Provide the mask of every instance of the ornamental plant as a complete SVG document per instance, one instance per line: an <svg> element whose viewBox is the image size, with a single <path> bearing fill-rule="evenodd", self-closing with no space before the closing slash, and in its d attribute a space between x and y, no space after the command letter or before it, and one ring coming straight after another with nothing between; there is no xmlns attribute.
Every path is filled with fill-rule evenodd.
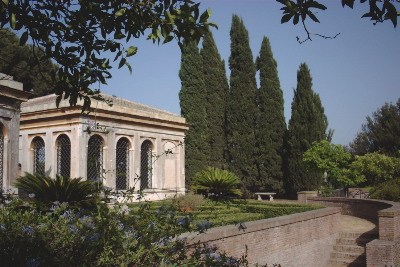
<svg viewBox="0 0 400 267"><path fill-rule="evenodd" d="M93 201L99 191L95 183L88 181L83 181L82 178L72 178L56 175L55 180L49 177L41 174L35 174L25 173L25 175L18 178L15 184L16 187L29 195L38 202L52 202L56 201L63 202L80 202L84 201L88 202Z"/></svg>
<svg viewBox="0 0 400 267"><path fill-rule="evenodd" d="M241 196L242 192L238 188L240 185L240 181L238 177L232 172L212 167L208 167L207 169L197 173L195 176L195 180L192 189L197 192L212 198L218 199L225 198L231 196Z"/></svg>
<svg viewBox="0 0 400 267"><path fill-rule="evenodd" d="M98 202L94 209L82 210L71 209L67 203L54 202L51 209L47 212L38 212L34 206L29 203L24 203L24 209L21 209L21 200L14 200L1 204L0 211L0 265L5 267L18 266L172 266L249 266L246 255L240 258L234 258L218 251L217 247L195 244L189 246L184 239L180 238L181 233L194 230L190 216L179 215L173 207L167 205L160 207L155 211L151 209L149 203L143 203L133 209L126 205L116 206L112 209L103 203Z"/></svg>

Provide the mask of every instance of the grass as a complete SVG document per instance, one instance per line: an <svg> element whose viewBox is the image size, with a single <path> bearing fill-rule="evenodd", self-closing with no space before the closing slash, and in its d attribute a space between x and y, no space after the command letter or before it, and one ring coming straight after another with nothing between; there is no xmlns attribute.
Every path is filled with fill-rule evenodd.
<svg viewBox="0 0 400 267"><path fill-rule="evenodd" d="M281 203L253 200L233 200L220 202L208 200L204 200L202 205L197 206L194 210L188 211L179 211L178 207L177 209L178 216L186 216L190 214L193 218L195 224L206 221L210 222L214 226L220 226L232 224L236 224L244 222L276 217L323 208L319 205L309 205L293 203ZM163 201L150 203L150 209L155 211L159 208L165 205L175 205L174 200L167 200Z"/></svg>

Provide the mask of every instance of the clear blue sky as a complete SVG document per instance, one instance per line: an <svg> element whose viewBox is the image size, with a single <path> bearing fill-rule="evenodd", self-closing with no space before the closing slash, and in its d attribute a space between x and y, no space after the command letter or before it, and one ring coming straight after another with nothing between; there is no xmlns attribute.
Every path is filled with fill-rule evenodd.
<svg viewBox="0 0 400 267"><path fill-rule="evenodd" d="M212 12L211 21L217 23L219 29L213 32L221 57L228 63L230 52L230 40L229 36L232 14L237 14L242 17L250 36L250 44L255 58L259 52L263 35L270 39L274 56L277 62L280 80L285 102L285 115L287 122L290 118L293 91L296 86L296 74L300 63L307 62L313 78L313 89L320 95L330 127L334 129L333 142L346 145L353 139L365 121L365 117L375 111L386 102L396 102L400 95L400 33L388 22L374 26L368 19L361 19L361 15L365 12L367 5L361 5L357 0L355 10L343 8L338 0L322 1L329 9L319 13L320 24L309 22L309 28L311 32L329 35L341 34L335 39L329 40L314 37L312 41L300 45L296 40L296 36L305 37L305 31L299 26L295 26L291 23L280 24L281 15L280 4L272 0L201 0L201 10L210 8ZM126 68L112 71L113 77L101 90L106 93L180 114L179 99L178 94L181 86L178 74L180 66L180 51L176 42L158 46L141 38L133 43L139 47L138 54L130 59L133 69L132 76ZM229 66L227 65L228 75L229 80Z"/></svg>

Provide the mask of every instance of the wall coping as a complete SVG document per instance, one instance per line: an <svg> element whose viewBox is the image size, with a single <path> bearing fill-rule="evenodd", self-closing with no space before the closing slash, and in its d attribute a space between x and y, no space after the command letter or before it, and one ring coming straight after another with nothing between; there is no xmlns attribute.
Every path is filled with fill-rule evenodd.
<svg viewBox="0 0 400 267"><path fill-rule="evenodd" d="M208 242L217 240L222 239L227 237L236 236L253 232L261 231L266 229L278 227L286 225L293 224L300 222L328 216L335 214L340 214L341 209L337 207L328 207L320 209L298 213L288 215L265 219L241 223L246 229L242 229L239 225L231 225L216 227L209 229L204 233L191 232L182 234L179 238L187 239L189 243L202 242Z"/></svg>

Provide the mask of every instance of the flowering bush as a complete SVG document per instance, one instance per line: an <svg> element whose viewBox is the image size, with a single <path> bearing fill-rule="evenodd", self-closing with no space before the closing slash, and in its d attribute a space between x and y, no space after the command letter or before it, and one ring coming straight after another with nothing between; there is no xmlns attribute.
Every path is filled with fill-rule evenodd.
<svg viewBox="0 0 400 267"><path fill-rule="evenodd" d="M218 248L196 245L189 247L184 240L178 237L182 233L197 228L202 231L210 227L206 222L193 226L191 216L178 215L175 208L168 206L159 207L156 212L150 209L147 203L140 204L138 208L132 209L125 205L110 208L103 203L97 203L93 209L82 209L72 208L65 203L53 202L48 209L40 210L30 202L25 202L18 200L3 200L0 209L0 258L1 266L151 266L249 266L246 257L235 259L217 251Z"/></svg>

